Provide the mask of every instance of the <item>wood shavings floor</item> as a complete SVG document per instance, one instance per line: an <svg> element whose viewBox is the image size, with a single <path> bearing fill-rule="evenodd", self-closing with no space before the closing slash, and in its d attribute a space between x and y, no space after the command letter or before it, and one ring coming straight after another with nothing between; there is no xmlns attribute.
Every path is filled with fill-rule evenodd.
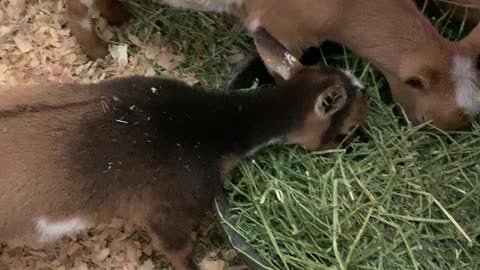
<svg viewBox="0 0 480 270"><path fill-rule="evenodd" d="M172 70L181 63L183 57L172 52L160 35L154 35L146 44L135 36L129 36L129 40L139 48L139 52L134 55L127 55L128 44L117 44L109 47L110 54L106 58L91 62L81 51L66 25L65 6L62 0L5 0L0 2L0 85L14 85L21 83L44 81L67 82L96 82L106 78L134 75L155 75L154 64L164 67L167 71L167 75L178 77L181 74L177 74ZM103 19L97 21L97 29L101 37L105 40L111 40L114 35ZM195 83L193 76L181 75L188 83Z"/></svg>
<svg viewBox="0 0 480 270"><path fill-rule="evenodd" d="M110 55L101 60L91 61L83 54L66 26L65 5L62 0L1 0L0 5L0 84L2 88L16 85L49 81L56 82L95 82L108 78L132 75L155 75L154 65L164 67L168 76L180 77L189 83L195 83L193 76L175 73L173 69L183 61L183 56L170 48L160 35L154 35L147 41L141 41L135 36L129 36L129 40L140 50L136 55L128 55L128 44L116 44L109 47ZM35 250L23 247L19 248L4 246L0 248L0 270L9 269L53 269L57 270L78 269L121 269L130 270L171 269L163 260L161 254L153 251L148 237L120 220L114 220L110 225L103 225L82 234L65 238L41 250ZM211 249L200 263L205 270L241 270L246 268L239 264L234 250L217 247ZM100 35L104 40L114 39L114 32L100 19L97 24Z"/></svg>

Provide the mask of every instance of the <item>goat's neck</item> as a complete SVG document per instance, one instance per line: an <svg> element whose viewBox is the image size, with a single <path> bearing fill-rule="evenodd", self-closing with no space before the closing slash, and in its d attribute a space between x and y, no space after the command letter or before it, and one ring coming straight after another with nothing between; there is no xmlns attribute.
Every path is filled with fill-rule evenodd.
<svg viewBox="0 0 480 270"><path fill-rule="evenodd" d="M253 93L248 93L241 97L237 97L231 96L232 107L239 111L231 114L232 120L224 119L227 121L234 121L238 124L232 129L226 132L231 139L231 145L227 148L233 154L241 156L247 156L252 154L264 147L272 144L285 143L286 136L294 129L300 127L303 123L304 117L306 113L304 106L300 105L301 101L297 98L299 95L291 94L287 91L276 89L266 89Z"/></svg>

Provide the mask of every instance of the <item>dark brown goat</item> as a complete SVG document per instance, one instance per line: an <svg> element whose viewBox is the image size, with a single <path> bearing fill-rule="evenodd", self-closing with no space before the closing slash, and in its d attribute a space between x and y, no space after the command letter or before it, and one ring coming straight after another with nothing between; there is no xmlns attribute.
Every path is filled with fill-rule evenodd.
<svg viewBox="0 0 480 270"><path fill-rule="evenodd" d="M337 146L353 128L364 122L367 108L361 85L351 74L324 67L303 67L266 32L261 28L255 33L256 46L277 54L270 54L271 69L280 71L292 78L279 87L266 87L254 90L229 92L211 91L191 87L179 81L156 78L135 77L106 81L99 84L31 87L23 91L16 89L0 91L0 175L0 240L10 244L38 246L67 234L86 229L100 222L106 222L116 217L127 219L150 233L155 247L161 247L176 270L197 269L190 259L193 243L191 234L201 218L210 208L214 193L222 188L222 174L228 171L242 158L265 146L278 143L302 145L310 150Z"/></svg>

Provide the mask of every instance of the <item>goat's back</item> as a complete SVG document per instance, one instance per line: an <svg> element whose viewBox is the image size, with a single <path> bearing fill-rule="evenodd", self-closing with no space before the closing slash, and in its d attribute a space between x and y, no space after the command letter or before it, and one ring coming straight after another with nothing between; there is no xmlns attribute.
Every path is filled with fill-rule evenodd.
<svg viewBox="0 0 480 270"><path fill-rule="evenodd" d="M159 213L167 214L177 208L181 210L183 205L198 205L187 196L202 188L193 172L178 169L179 165L176 159L176 149L158 138L158 132L149 117L149 110L141 110L142 105L151 106L152 101L144 91L134 95L135 82L124 81L117 83L94 85L61 85L34 86L23 89L4 90L0 92L0 191L0 240L26 242L30 236L36 237L35 228L40 220L47 219L52 222L81 219L84 226L112 216L128 217L135 220L145 220ZM138 85L149 89L153 81L145 80ZM124 99L131 94L131 101ZM179 179L185 183L179 185ZM190 188L192 192L183 192Z"/></svg>

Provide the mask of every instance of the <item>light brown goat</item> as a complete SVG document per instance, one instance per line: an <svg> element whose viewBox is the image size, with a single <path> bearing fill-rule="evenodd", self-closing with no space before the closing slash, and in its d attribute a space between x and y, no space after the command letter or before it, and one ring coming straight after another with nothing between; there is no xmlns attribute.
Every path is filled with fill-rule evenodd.
<svg viewBox="0 0 480 270"><path fill-rule="evenodd" d="M445 129L456 129L464 127L480 112L480 91L478 85L480 42L480 27L476 28L468 37L459 42L451 42L443 38L417 8L414 1L399 0L236 0L163 0L170 5L204 11L222 12L240 18L249 30L253 31L260 26L265 28L298 58L308 47L317 47L324 41L329 40L345 45L358 55L367 58L386 76L396 101L402 105L411 121L415 123L430 121L438 127ZM90 57L99 57L105 50L96 40L91 21L88 16L97 6L102 14L106 2L112 5L109 11L118 10L118 3L114 0L69 0L71 14L70 24L80 43ZM117 18L124 18L122 11Z"/></svg>
<svg viewBox="0 0 480 270"><path fill-rule="evenodd" d="M367 108L361 84L351 74L326 67L304 67L264 30L259 28L254 35L257 45L272 61L270 68L292 77L281 86L265 87L249 91L210 91L191 87L179 81L156 78L134 77L108 81L95 85L69 85L34 87L24 90L15 89L0 91L0 213L0 240L12 244L29 244L37 246L67 234L86 229L100 222L106 222L115 217L124 218L150 232L156 249L162 244L164 252L176 270L196 269L190 260L193 243L191 234L202 216L210 209L214 194L222 188L222 174L228 171L242 158L270 144L299 144L311 150L338 146L353 129L364 122Z"/></svg>

